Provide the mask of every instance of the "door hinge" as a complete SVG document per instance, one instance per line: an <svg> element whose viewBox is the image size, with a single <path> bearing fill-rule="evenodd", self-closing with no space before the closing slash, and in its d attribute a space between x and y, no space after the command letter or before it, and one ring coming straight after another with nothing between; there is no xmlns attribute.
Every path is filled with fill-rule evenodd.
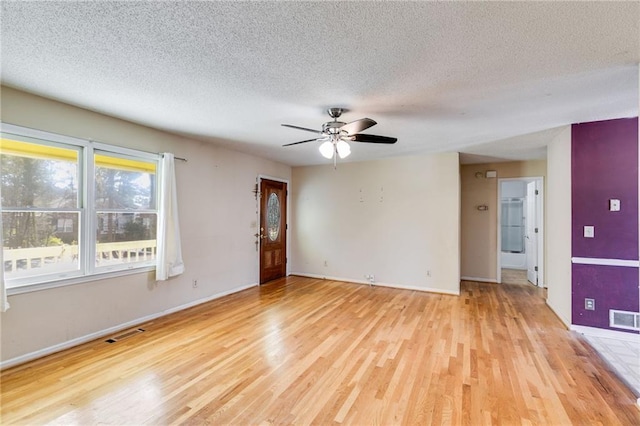
<svg viewBox="0 0 640 426"><path fill-rule="evenodd" d="M534 269L534 271L538 272L538 266L535 266Z"/></svg>
<svg viewBox="0 0 640 426"><path fill-rule="evenodd" d="M288 230L288 224L285 224L285 230Z"/></svg>
<svg viewBox="0 0 640 426"><path fill-rule="evenodd" d="M534 231L536 233L540 232L539 231L538 228L535 228Z"/></svg>
<svg viewBox="0 0 640 426"><path fill-rule="evenodd" d="M539 190L536 189L535 191L535 195L539 195Z"/></svg>

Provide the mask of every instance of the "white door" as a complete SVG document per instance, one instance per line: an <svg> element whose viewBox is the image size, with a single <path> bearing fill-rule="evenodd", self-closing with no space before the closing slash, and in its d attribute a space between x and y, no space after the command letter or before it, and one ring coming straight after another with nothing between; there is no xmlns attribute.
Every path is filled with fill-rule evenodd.
<svg viewBox="0 0 640 426"><path fill-rule="evenodd" d="M537 197L536 182L535 181L527 183L527 192L526 203L527 207L526 222L525 249L527 264L527 280L536 285L538 285L538 242L537 207Z"/></svg>

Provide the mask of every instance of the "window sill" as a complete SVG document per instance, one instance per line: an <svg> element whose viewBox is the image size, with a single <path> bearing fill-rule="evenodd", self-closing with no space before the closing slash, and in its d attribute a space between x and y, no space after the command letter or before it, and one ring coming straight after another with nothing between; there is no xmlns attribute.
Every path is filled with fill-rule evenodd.
<svg viewBox="0 0 640 426"><path fill-rule="evenodd" d="M141 268L127 269L98 273L91 275L69 278L58 280L39 283L27 284L19 286L7 288L7 295L9 296L45 290L95 281L102 280L124 276L151 272L156 270L156 266L146 266Z"/></svg>

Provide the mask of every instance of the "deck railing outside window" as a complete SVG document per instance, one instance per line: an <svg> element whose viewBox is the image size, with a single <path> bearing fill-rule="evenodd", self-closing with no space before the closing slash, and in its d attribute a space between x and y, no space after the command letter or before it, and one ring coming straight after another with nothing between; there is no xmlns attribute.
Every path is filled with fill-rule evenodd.
<svg viewBox="0 0 640 426"><path fill-rule="evenodd" d="M51 274L68 270L74 268L78 261L78 245L69 245L65 244L57 246L11 249L3 249L5 278ZM132 241L101 243L96 244L96 264L101 266L142 262L156 259L156 240L142 240L140 241Z"/></svg>

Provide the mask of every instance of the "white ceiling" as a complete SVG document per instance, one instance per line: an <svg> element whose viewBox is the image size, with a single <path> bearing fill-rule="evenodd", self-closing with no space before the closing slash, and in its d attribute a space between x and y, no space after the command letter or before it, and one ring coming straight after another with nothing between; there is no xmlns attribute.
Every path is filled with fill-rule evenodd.
<svg viewBox="0 0 640 426"><path fill-rule="evenodd" d="M316 142L283 148L282 144L314 137L308 133L279 126L282 122L316 129L329 119L323 109L334 105L350 109L342 121L370 117L380 123L366 132L399 138L397 145L352 144L352 161L393 156L456 150L469 153L465 161L544 157L544 146L557 127L572 123L637 115L640 51L640 2L260 2L47 2L1 2L1 75L3 84L160 129L216 143L294 165L319 164L327 161L318 154Z"/></svg>

